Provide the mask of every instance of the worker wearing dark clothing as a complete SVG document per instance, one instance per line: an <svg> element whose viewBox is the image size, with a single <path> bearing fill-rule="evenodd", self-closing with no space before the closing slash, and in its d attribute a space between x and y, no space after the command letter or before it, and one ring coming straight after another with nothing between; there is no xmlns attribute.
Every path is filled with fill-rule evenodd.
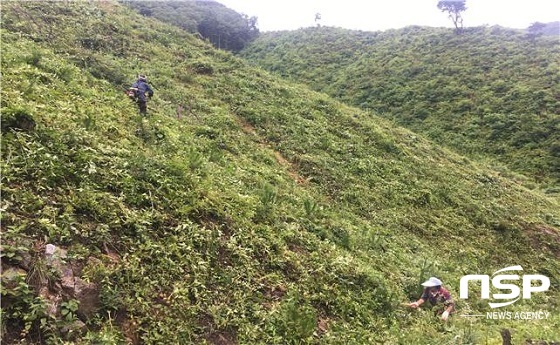
<svg viewBox="0 0 560 345"><path fill-rule="evenodd" d="M419 300L408 304L409 307L416 309L425 302L429 301L432 306L440 305L443 307L436 310L437 314L440 315L443 321L447 321L450 315L454 310L455 304L450 293L447 289L442 286L442 281L435 277L430 277L427 281L421 284L424 288L423 292Z"/></svg>
<svg viewBox="0 0 560 345"><path fill-rule="evenodd" d="M139 108L139 110L142 115L146 115L147 111L147 97L150 98L153 96L154 92L147 82L146 76L142 75L139 75L138 79L130 88L131 91L133 91L134 98Z"/></svg>

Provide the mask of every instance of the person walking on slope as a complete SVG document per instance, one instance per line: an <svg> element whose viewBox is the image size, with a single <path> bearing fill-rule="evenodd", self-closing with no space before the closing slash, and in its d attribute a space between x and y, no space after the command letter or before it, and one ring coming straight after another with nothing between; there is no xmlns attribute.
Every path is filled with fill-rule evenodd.
<svg viewBox="0 0 560 345"><path fill-rule="evenodd" d="M453 300L449 291L442 286L442 282L438 278L432 277L425 282L421 284L424 288L423 292L419 300L408 304L408 306L415 309L427 301L429 301L433 307L439 304L443 304L443 309L438 310L438 314L440 314L442 320L447 321L449 317L449 315L453 312L455 304Z"/></svg>
<svg viewBox="0 0 560 345"><path fill-rule="evenodd" d="M135 100L138 106L141 115L147 115L147 97L150 98L153 96L154 92L153 90L147 82L147 79L145 75L139 75L137 81L133 83L129 89L128 94L131 98Z"/></svg>

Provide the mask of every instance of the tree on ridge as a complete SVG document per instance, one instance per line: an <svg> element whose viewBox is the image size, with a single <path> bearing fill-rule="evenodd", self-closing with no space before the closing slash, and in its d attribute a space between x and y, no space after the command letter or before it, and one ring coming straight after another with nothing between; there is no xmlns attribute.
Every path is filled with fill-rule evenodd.
<svg viewBox="0 0 560 345"><path fill-rule="evenodd" d="M460 13L466 10L466 0L439 0L437 7L443 12L447 12L454 25L456 29L456 33L462 32L463 26L463 19Z"/></svg>

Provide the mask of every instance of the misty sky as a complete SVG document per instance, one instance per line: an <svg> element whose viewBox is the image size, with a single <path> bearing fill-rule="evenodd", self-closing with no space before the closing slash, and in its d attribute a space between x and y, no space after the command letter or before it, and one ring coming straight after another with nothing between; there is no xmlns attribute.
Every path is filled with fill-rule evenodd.
<svg viewBox="0 0 560 345"><path fill-rule="evenodd" d="M392 28L399 28L410 25L453 27L451 20L437 8L437 0L215 0L238 12L258 17L258 26L261 31L291 30L315 25L315 13L321 13L320 25L332 26L369 31L385 30ZM560 20L560 0L466 0L467 10L463 12L464 26L497 25L513 28L526 28L534 22L548 22Z"/></svg>

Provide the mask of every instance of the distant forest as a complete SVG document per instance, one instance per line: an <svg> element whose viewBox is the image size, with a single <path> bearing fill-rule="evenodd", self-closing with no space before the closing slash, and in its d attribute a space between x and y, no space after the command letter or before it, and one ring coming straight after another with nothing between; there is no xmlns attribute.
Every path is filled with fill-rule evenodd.
<svg viewBox="0 0 560 345"><path fill-rule="evenodd" d="M135 10L144 16L152 17L167 23L180 27L188 32L199 35L203 38L209 40L216 48L238 53L250 43L260 36L260 32L258 28L258 17L237 12L214 0L187 0L165 1L141 1L119 0L125 5ZM547 23L535 22L525 30L529 35L535 37L545 35L560 35L560 21Z"/></svg>
<svg viewBox="0 0 560 345"><path fill-rule="evenodd" d="M556 21L554 22L544 23L540 22L536 22L527 28L527 32L530 34L535 35L548 35L560 37L560 21Z"/></svg>
<svg viewBox="0 0 560 345"><path fill-rule="evenodd" d="M126 5L134 9L144 16L155 18L174 25L178 26L191 33L199 34L202 37L209 40L216 48L237 52L244 48L246 44L255 39L259 34L256 17L250 17L245 14L241 14L215 1L121 1Z"/></svg>

